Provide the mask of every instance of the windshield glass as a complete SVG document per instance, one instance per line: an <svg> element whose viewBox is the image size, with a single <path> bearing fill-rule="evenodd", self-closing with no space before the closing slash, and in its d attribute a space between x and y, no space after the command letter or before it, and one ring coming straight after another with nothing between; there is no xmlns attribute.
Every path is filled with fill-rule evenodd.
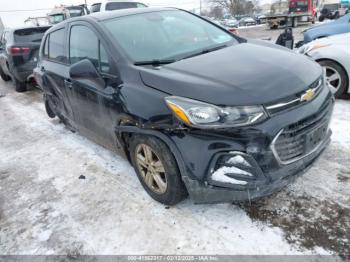
<svg viewBox="0 0 350 262"><path fill-rule="evenodd" d="M103 22L108 30L129 56L134 62L171 59L180 59L205 49L214 48L218 46L234 44L238 41L230 34L207 22L193 15L183 11L173 10L175 11L165 11L139 14L108 20Z"/></svg>
<svg viewBox="0 0 350 262"><path fill-rule="evenodd" d="M82 16L84 15L82 7L81 9L69 9L68 8L69 12L71 18L76 17Z"/></svg>
<svg viewBox="0 0 350 262"><path fill-rule="evenodd" d="M56 15L50 15L49 18L51 24L56 24L61 22L65 20L65 18L64 14L58 14Z"/></svg>
<svg viewBox="0 0 350 262"><path fill-rule="evenodd" d="M143 4L134 2L111 2L106 4L106 10L108 11L124 9L134 8L138 8L147 7Z"/></svg>

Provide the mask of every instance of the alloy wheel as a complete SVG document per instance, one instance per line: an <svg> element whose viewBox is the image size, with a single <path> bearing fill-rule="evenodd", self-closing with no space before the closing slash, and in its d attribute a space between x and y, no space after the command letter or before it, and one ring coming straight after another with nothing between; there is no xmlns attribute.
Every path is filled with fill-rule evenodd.
<svg viewBox="0 0 350 262"><path fill-rule="evenodd" d="M136 162L138 170L141 174L142 178L149 189L150 189L155 193L159 194L163 194L166 192L168 184L167 181L164 167L160 159L157 155L152 149L151 147L145 144L139 144L136 149Z"/></svg>
<svg viewBox="0 0 350 262"><path fill-rule="evenodd" d="M326 80L328 85L331 89L333 93L336 93L341 86L342 85L342 81L341 76L337 70L329 66L325 66L326 74Z"/></svg>

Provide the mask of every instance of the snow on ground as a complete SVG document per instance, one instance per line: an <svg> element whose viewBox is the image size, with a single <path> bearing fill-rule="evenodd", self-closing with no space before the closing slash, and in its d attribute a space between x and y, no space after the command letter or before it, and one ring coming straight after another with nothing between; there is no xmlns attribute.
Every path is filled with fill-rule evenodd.
<svg viewBox="0 0 350 262"><path fill-rule="evenodd" d="M45 114L40 91L35 90L22 94L15 93L11 85L0 82L0 90L5 96L0 98L0 254L275 254L342 254L348 251L350 224L349 220L350 200L350 171L348 167L350 148L349 136L345 133L350 119L350 102L338 101L332 126L336 132L334 141L313 169L295 183L276 195L252 204L239 206L230 204L204 205L195 205L188 199L174 207L168 208L152 200L143 190L132 168L127 161L77 134L72 133L56 120L50 120ZM82 174L87 179L78 179Z"/></svg>

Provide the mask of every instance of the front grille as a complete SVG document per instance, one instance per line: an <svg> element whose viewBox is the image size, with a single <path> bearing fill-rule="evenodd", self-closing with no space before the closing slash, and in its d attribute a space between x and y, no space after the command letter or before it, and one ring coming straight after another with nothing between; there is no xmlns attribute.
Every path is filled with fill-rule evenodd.
<svg viewBox="0 0 350 262"><path fill-rule="evenodd" d="M327 103L319 113L311 116L293 124L284 129L275 139L273 142L272 148L277 158L281 163L286 164L293 162L299 159L313 151L324 139L327 134L330 116L331 108L333 103L331 99ZM308 139L308 135L315 132L318 132L317 138L312 137Z"/></svg>

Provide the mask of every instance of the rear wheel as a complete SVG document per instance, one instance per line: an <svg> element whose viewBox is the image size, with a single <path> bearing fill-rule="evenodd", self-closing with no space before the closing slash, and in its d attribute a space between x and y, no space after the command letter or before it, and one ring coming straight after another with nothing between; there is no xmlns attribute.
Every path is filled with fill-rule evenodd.
<svg viewBox="0 0 350 262"><path fill-rule="evenodd" d="M15 78L14 77L15 90L18 92L23 92L27 91L27 87L25 82L22 82Z"/></svg>
<svg viewBox="0 0 350 262"><path fill-rule="evenodd" d="M325 69L327 83L331 90L334 94L336 98L339 98L343 96L346 91L348 87L349 81L348 76L345 70L337 63L333 61L327 60L323 60L318 63Z"/></svg>
<svg viewBox="0 0 350 262"><path fill-rule="evenodd" d="M166 145L160 140L154 137L148 136L140 136L138 135L131 138L130 149L131 160L141 184L150 196L157 201L166 205L175 205L187 196L187 192L183 183L177 164L173 155Z"/></svg>
<svg viewBox="0 0 350 262"><path fill-rule="evenodd" d="M0 75L2 80L6 82L10 81L11 79L11 77L4 73L0 67Z"/></svg>

